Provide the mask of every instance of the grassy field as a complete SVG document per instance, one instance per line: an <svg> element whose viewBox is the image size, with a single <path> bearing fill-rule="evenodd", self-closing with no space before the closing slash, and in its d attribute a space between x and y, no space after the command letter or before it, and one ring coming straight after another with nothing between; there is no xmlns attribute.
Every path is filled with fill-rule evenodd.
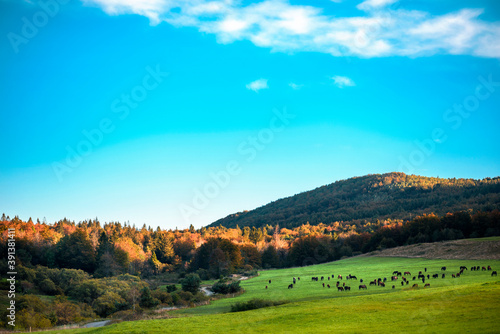
<svg viewBox="0 0 500 334"><path fill-rule="evenodd" d="M168 332L191 333L220 333L226 331L237 333L271 332L276 333L322 333L331 332L370 333L405 332L443 333L455 331L459 328L461 332L499 333L500 295L500 278L491 276L491 271L472 272L468 270L459 278L451 279L451 273L456 273L461 265L469 267L475 265L486 266L491 265L495 271L500 268L500 261L434 260L373 257L359 257L308 267L262 271L259 276L242 282L245 293L235 298L221 299L206 306L169 312L177 318L158 320L125 322L96 329L72 330L68 332L89 333L163 333ZM417 281L419 288L411 289L413 282L410 276L410 284L402 287L399 280L393 283L390 279L393 271L410 271L414 276L427 267L427 274L440 273L439 278L426 280L432 286L424 289L421 281ZM254 298L289 301L289 303L275 307L236 313L228 313L231 304ZM365 280L368 290L358 290L359 280L340 280L353 288L351 292L340 292L334 287L337 279L329 281L325 277L332 276L353 274ZM388 281L385 288L368 285L369 280L387 277ZM324 276L326 284L330 284L332 288L322 288L322 282L311 282L311 276ZM292 281L292 277L301 277L293 289L286 288ZM445 280L441 278L442 266L447 267Z"/></svg>

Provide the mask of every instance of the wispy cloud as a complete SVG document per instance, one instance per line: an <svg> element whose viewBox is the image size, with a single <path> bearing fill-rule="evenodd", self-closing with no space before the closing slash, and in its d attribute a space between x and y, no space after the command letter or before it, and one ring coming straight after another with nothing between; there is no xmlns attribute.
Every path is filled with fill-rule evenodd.
<svg viewBox="0 0 500 334"><path fill-rule="evenodd" d="M98 5L110 15L132 13L148 17L153 25L164 22L180 27L195 27L201 32L216 35L218 43L232 43L239 40L247 40L258 46L282 52L320 52L338 56L380 57L391 56L408 56L415 57L436 54L456 54L500 58L500 22L490 22L479 19L482 10L465 8L457 12L436 15L423 11L389 8L396 0L367 0L356 6L362 11L359 16L349 17L330 16L323 14L323 8L315 6L291 4L286 0L269 0L243 5L241 1L231 0L81 0L86 4Z"/></svg>
<svg viewBox="0 0 500 334"><path fill-rule="evenodd" d="M267 82L269 81L266 79L261 79L263 78L256 80L246 85L246 88L253 91L257 92L263 89L267 89L269 88Z"/></svg>
<svg viewBox="0 0 500 334"><path fill-rule="evenodd" d="M301 89L304 85L302 84L298 84L291 82L290 81L289 85L292 89L297 90Z"/></svg>
<svg viewBox="0 0 500 334"><path fill-rule="evenodd" d="M334 84L338 87L340 88L356 86L353 80L347 77L343 76L334 76L330 79L334 80Z"/></svg>
<svg viewBox="0 0 500 334"><path fill-rule="evenodd" d="M384 7L395 3L399 0L367 0L357 5L357 9L364 10L369 10Z"/></svg>

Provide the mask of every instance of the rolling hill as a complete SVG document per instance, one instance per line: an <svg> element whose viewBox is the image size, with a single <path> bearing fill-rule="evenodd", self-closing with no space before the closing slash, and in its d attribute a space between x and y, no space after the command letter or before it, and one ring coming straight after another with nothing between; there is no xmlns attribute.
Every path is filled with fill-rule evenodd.
<svg viewBox="0 0 500 334"><path fill-rule="evenodd" d="M490 211L500 208L500 177L481 179L450 179L409 175L402 173L393 172L385 174L373 174L343 180L302 193L275 201L254 210L232 214L213 223L208 226L217 226L221 225L229 228L251 226L280 225L281 227L292 228L308 223L315 225L322 223L329 224L338 221L371 221L379 219L407 219L426 213L434 213L440 215L461 210Z"/></svg>

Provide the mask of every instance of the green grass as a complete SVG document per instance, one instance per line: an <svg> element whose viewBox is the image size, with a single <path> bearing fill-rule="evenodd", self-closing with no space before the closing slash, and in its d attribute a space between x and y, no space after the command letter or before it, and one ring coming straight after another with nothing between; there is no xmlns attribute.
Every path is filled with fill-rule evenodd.
<svg viewBox="0 0 500 334"><path fill-rule="evenodd" d="M172 315L180 317L172 319L126 322L97 329L76 330L72 332L99 333L161 333L170 332L193 333L220 333L226 331L241 333L267 332L276 333L289 333L298 332L309 333L344 332L357 333L408 332L443 333L455 331L459 327L461 332L499 333L498 322L500 311L500 279L487 271L472 272L468 270L460 278L452 279L450 273L456 273L461 265L469 267L473 265L485 266L490 265L497 271L500 267L500 261L403 259L399 258L360 257L308 267L262 271L259 276L242 282L245 293L237 297L218 300L207 306L173 311ZM394 270L411 272L413 277L420 270L424 271L425 266L429 275L440 273L439 278L426 280L432 287L424 289L420 280L418 289L411 289L413 281L401 288L400 280L394 283L396 289L391 289L390 278ZM291 302L280 306L236 313L228 313L231 304L246 301L253 298L272 300L287 300ZM350 292L339 292L334 287L337 279L327 281L326 277L333 274L345 276L350 273L364 279L369 290L358 291L359 281L344 281L354 289ZM386 288L368 286L369 280L388 277ZM324 283L332 285L331 289L321 287L323 282L311 282L311 276L325 276ZM286 289L294 277L302 277L292 290ZM441 266L447 266L446 279L441 279Z"/></svg>

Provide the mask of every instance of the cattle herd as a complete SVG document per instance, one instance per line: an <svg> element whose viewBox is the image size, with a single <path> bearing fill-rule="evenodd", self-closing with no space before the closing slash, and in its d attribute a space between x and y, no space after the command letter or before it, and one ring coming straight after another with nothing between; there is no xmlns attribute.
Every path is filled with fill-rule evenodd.
<svg viewBox="0 0 500 334"><path fill-rule="evenodd" d="M412 282L411 288L418 288L418 281L422 282L424 288L430 287L430 282L425 282L434 279L445 279L446 277L447 267L442 266L439 273L428 274L425 267L423 271L419 271L417 275L412 275L410 271L406 271L402 272L397 270L393 271L390 279L392 283L399 281L402 286L409 286L411 280ZM346 285L347 281L358 280L356 276L351 274L344 276L331 274L327 276L313 276L310 281L317 282L321 282L321 287L330 289L334 286L339 292L344 291L350 291L351 287ZM369 281L369 286L385 287L388 280L387 277L382 278L380 277ZM497 276L497 271L492 270L491 266L471 266L469 271L490 271L492 276ZM466 266L460 266L459 270L451 274L451 278L459 278L465 271L469 270ZM288 284L288 289L293 289L296 284L300 281L300 277L292 277L292 283ZM362 284L364 279L359 279L358 288L360 290L367 290L368 288L366 284ZM331 286L328 282L336 280L337 278L336 284ZM392 285L392 289L395 289L396 285ZM342 281L345 276L346 281ZM268 289L267 284L264 289ZM271 284L271 280L269 280L269 285Z"/></svg>

